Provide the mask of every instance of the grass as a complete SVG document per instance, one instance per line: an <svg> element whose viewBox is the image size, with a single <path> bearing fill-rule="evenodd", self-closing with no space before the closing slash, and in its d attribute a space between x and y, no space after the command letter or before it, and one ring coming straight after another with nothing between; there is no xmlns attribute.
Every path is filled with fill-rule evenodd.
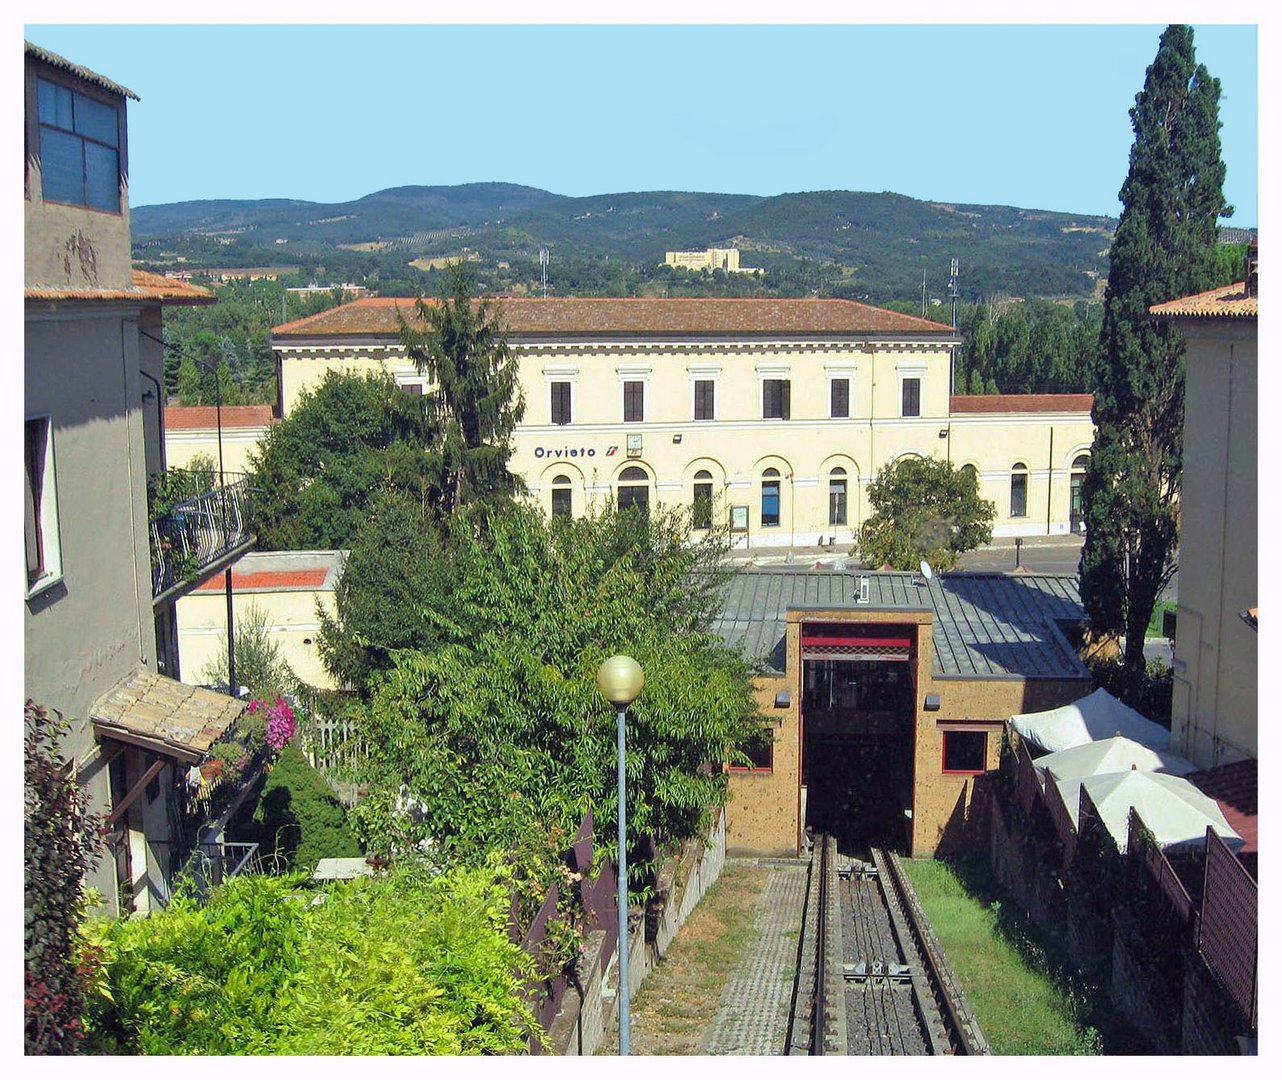
<svg viewBox="0 0 1282 1080"><path fill-rule="evenodd" d="M950 961L993 1052L1006 1055L1063 1055L1103 1053L1100 1035L1085 1023L1087 1002L1083 993L1066 986L1049 972L1045 957L1026 937L1012 935L1008 920L1002 920L1000 902L985 902L944 862L904 859L903 864L941 944Z"/></svg>
<svg viewBox="0 0 1282 1080"><path fill-rule="evenodd" d="M1155 606L1146 631L1146 637L1163 637L1163 612L1167 610L1175 611L1178 607L1175 601L1159 601Z"/></svg>
<svg viewBox="0 0 1282 1080"><path fill-rule="evenodd" d="M716 1012L718 1001L728 978L753 941L757 902L770 877L769 867L729 863L692 912L663 960L646 979L631 1005L631 1041L633 1054L693 1055ZM597 1054L608 1055L617 1053L617 1030L608 1034Z"/></svg>

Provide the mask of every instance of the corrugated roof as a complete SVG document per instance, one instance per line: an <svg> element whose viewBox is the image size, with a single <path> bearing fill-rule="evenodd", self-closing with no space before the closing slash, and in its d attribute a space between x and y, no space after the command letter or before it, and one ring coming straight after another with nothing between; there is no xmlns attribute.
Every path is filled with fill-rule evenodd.
<svg viewBox="0 0 1282 1080"><path fill-rule="evenodd" d="M134 92L85 67L73 63L60 55L33 44L29 41L24 41L26 54L83 79L111 92L136 100L141 100Z"/></svg>
<svg viewBox="0 0 1282 1080"><path fill-rule="evenodd" d="M123 289L86 288L34 285L25 287L24 296L28 300L111 301L145 301L165 303L198 304L203 305L217 303L217 298L209 289L159 274L133 269L131 287Z"/></svg>
<svg viewBox="0 0 1282 1080"><path fill-rule="evenodd" d="M956 332L946 325L847 300L593 298L583 299L494 298L493 302L514 336L675 335L735 335L816 336L924 334L954 337ZM364 298L272 329L273 338L395 336L399 333L398 309L410 320L414 306L410 299Z"/></svg>
<svg viewBox="0 0 1282 1080"><path fill-rule="evenodd" d="M1258 296L1248 295L1243 281L1234 284L1150 307L1149 313L1154 316L1174 318L1211 318L1254 319L1258 317Z"/></svg>
<svg viewBox="0 0 1282 1080"><path fill-rule="evenodd" d="M1073 412L1090 413L1093 407L1093 394L995 394L991 395L955 395L950 398L950 412L955 414L1008 413L1050 413Z"/></svg>
<svg viewBox="0 0 1282 1080"><path fill-rule="evenodd" d="M942 676L1016 676L1040 678L1089 678L1087 670L1055 624L1057 620L1077 621L1084 618L1075 577L1067 575L948 573L927 581L909 573L786 569L743 570L727 585L722 610L712 629L747 656L765 661L773 671L784 671L784 641L788 611L903 612L933 612L934 672ZM869 604L855 603L861 577L869 579Z"/></svg>
<svg viewBox="0 0 1282 1080"><path fill-rule="evenodd" d="M214 406L166 406L164 413L165 430L170 431L213 428L218 427L218 408ZM221 409L221 425L224 429L264 427L274 422L273 407L268 405L224 405Z"/></svg>

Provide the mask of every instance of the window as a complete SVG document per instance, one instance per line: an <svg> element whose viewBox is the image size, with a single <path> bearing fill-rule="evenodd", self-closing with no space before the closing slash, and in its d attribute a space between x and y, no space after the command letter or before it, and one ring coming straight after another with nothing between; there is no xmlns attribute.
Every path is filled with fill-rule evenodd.
<svg viewBox="0 0 1282 1080"><path fill-rule="evenodd" d="M563 474L559 474L552 479L551 492L551 511L553 516L572 516L572 504L571 481L569 477Z"/></svg>
<svg viewBox="0 0 1282 1080"><path fill-rule="evenodd" d="M693 488L692 525L694 529L706 530L711 528L712 522L712 496L713 491L712 476L708 470L700 470L695 474Z"/></svg>
<svg viewBox="0 0 1282 1080"><path fill-rule="evenodd" d="M708 379L700 379L694 381L694 420L713 420L715 416L715 381Z"/></svg>
<svg viewBox="0 0 1282 1080"><path fill-rule="evenodd" d="M24 507L24 525L28 588L33 590L58 578L61 574L53 451L50 419L46 416L26 420L24 432L25 484Z"/></svg>
<svg viewBox="0 0 1282 1080"><path fill-rule="evenodd" d="M901 416L906 417L916 417L921 415L920 404L920 392L921 382L920 378L904 378L901 383L902 399L902 405Z"/></svg>
<svg viewBox="0 0 1282 1080"><path fill-rule="evenodd" d="M424 384L420 382L412 382L410 383L403 383L400 388L406 393L412 396L424 396Z"/></svg>
<svg viewBox="0 0 1282 1080"><path fill-rule="evenodd" d="M120 207L119 109L43 79L38 81L37 97L43 197L47 200L118 213Z"/></svg>
<svg viewBox="0 0 1282 1080"><path fill-rule="evenodd" d="M780 483L778 470L769 467L763 474L761 500L761 523L763 527L777 527L780 522Z"/></svg>
<svg viewBox="0 0 1282 1080"><path fill-rule="evenodd" d="M566 425L571 423L571 383L567 381L558 381L549 383L550 393L550 417L552 425Z"/></svg>
<svg viewBox="0 0 1282 1080"><path fill-rule="evenodd" d="M773 733L767 728L763 726L748 739L740 748L750 761L749 765L737 763L730 765L731 771L771 771L773 767L773 748L774 740Z"/></svg>
<svg viewBox="0 0 1282 1080"><path fill-rule="evenodd" d="M829 525L847 525L847 483L845 470L839 467L831 471L829 481Z"/></svg>
<svg viewBox="0 0 1282 1080"><path fill-rule="evenodd" d="M1027 517L1028 472L1026 466L1022 463L1016 463L1012 470L1011 479L1010 517Z"/></svg>
<svg viewBox="0 0 1282 1080"><path fill-rule="evenodd" d="M986 771L987 732L944 731L943 736L943 773L981 774Z"/></svg>
<svg viewBox="0 0 1282 1080"><path fill-rule="evenodd" d="M644 381L624 381L623 386L623 422L644 422Z"/></svg>
<svg viewBox="0 0 1282 1080"><path fill-rule="evenodd" d="M1070 528L1073 533L1084 532L1084 518L1082 494L1082 488L1085 472L1089 464L1089 456L1084 454L1078 456L1073 462L1070 477Z"/></svg>
<svg viewBox="0 0 1282 1080"><path fill-rule="evenodd" d="M846 378L833 378L830 383L830 418L850 418L850 380Z"/></svg>
<svg viewBox="0 0 1282 1080"><path fill-rule="evenodd" d="M617 504L620 511L631 508L637 508L643 511L648 510L648 477L645 471L639 467L634 466L624 469L620 474L618 484Z"/></svg>
<svg viewBox="0 0 1282 1080"><path fill-rule="evenodd" d="M978 473L974 466L970 464L966 464L961 467L960 472L966 475L968 481L973 481L978 491Z"/></svg>
<svg viewBox="0 0 1282 1080"><path fill-rule="evenodd" d="M764 379L763 384L763 408L762 413L763 419L790 419L790 380L784 379Z"/></svg>

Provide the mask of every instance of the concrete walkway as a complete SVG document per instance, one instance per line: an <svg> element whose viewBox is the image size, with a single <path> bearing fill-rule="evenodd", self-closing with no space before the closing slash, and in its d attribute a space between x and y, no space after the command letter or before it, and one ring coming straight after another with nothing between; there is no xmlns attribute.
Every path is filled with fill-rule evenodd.
<svg viewBox="0 0 1282 1080"><path fill-rule="evenodd" d="M756 907L753 943L731 975L723 991L714 1016L697 1051L705 1055L780 1055L785 1052L788 1024L807 883L807 866L799 862L773 865L771 875Z"/></svg>

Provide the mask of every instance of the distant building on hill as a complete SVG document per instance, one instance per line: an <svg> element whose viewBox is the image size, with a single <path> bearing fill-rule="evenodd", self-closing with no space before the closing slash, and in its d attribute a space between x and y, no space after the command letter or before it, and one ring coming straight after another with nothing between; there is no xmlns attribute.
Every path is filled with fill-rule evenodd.
<svg viewBox="0 0 1282 1080"><path fill-rule="evenodd" d="M722 270L728 273L764 273L761 268L739 267L740 252L733 248L709 248L702 251L669 251L665 253L665 265L695 270Z"/></svg>

